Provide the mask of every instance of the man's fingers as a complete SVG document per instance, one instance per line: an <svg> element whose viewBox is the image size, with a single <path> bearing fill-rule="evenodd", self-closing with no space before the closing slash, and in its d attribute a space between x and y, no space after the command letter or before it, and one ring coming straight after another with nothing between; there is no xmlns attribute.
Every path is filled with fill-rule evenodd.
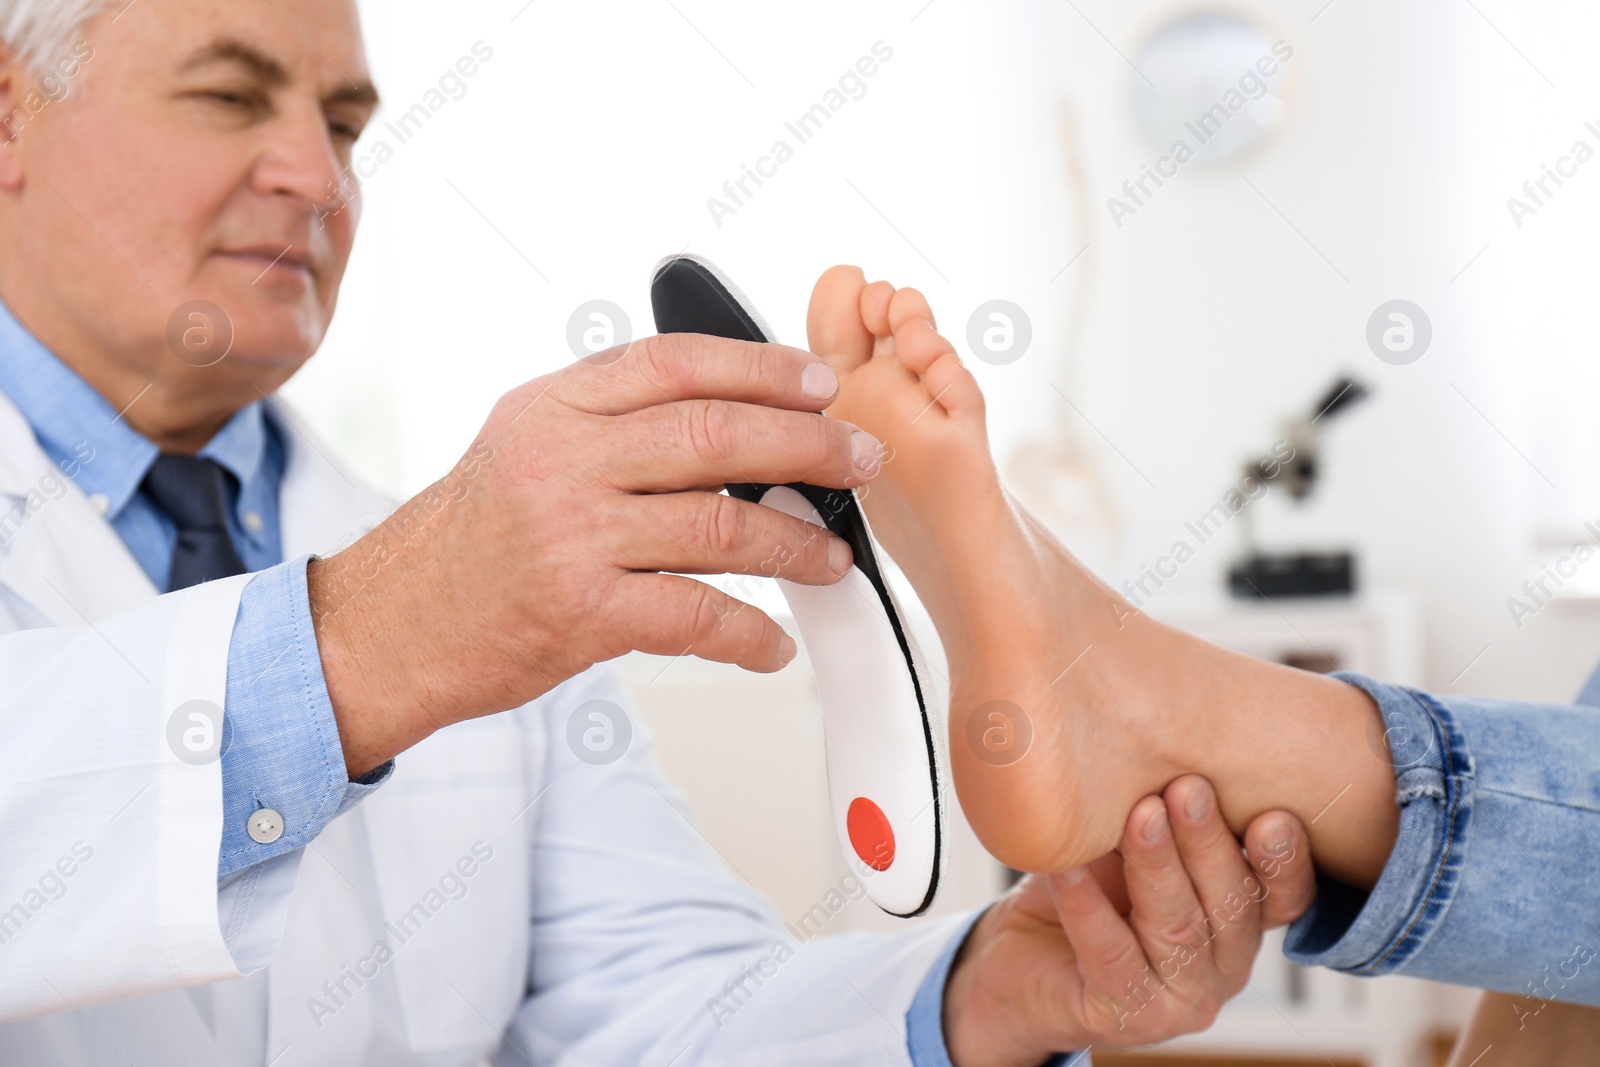
<svg viewBox="0 0 1600 1067"><path fill-rule="evenodd" d="M710 492L687 492L646 496L615 497L614 518L602 527L614 544L613 557L619 565L638 570L704 574L738 573L783 578L804 584L833 584L848 570L853 560L849 544L820 527L761 505Z"/></svg>
<svg viewBox="0 0 1600 1067"><path fill-rule="evenodd" d="M1296 921L1310 906L1317 893L1315 874L1311 861L1307 833L1299 819L1285 811L1267 812L1256 818L1246 830L1245 844L1249 861L1269 891L1263 910L1264 928L1270 929Z"/></svg>
<svg viewBox="0 0 1600 1067"><path fill-rule="evenodd" d="M1140 942L1086 866L1047 876L1046 883L1063 930L1072 946L1086 984L1106 999L1119 1003L1129 996L1129 985L1141 991L1142 999L1147 1000L1159 993L1161 983L1148 968L1148 960Z"/></svg>
<svg viewBox="0 0 1600 1067"><path fill-rule="evenodd" d="M611 456L606 476L615 488L640 492L677 491L687 486L736 482L803 482L837 488L854 488L877 474L886 453L878 440L850 424L807 412L782 411L750 404L711 400L697 400L660 405L618 418L603 431L620 436Z"/></svg>
<svg viewBox="0 0 1600 1067"><path fill-rule="evenodd" d="M1245 863L1239 843L1221 817L1211 783L1196 775L1185 775L1169 785L1165 794L1166 808L1173 825L1176 843L1205 915L1217 969L1226 976L1248 975L1259 948L1262 910L1257 906L1269 890Z"/></svg>
<svg viewBox="0 0 1600 1067"><path fill-rule="evenodd" d="M626 576L619 588L610 618L619 627L633 649L656 655L690 655L763 673L776 672L792 660L797 650L793 639L764 612L696 579L672 575L641 574Z"/></svg>
<svg viewBox="0 0 1600 1067"><path fill-rule="evenodd" d="M1088 863L1088 868L1119 915L1126 917L1131 909L1127 884L1127 866L1123 854L1115 850Z"/></svg>
<svg viewBox="0 0 1600 1067"><path fill-rule="evenodd" d="M1121 846L1127 865L1125 877L1132 909L1130 923L1143 944L1146 955L1155 963L1164 978L1172 978L1207 951L1206 915L1175 842L1167 805L1161 797L1146 797L1136 805L1128 820Z"/></svg>
<svg viewBox="0 0 1600 1067"><path fill-rule="evenodd" d="M773 344L759 344L694 334L668 334L647 337L593 356L567 367L547 380L559 401L595 414L616 415L659 404L695 399L723 399L801 411L820 412L832 402L838 391L838 376L818 357L799 349Z"/></svg>

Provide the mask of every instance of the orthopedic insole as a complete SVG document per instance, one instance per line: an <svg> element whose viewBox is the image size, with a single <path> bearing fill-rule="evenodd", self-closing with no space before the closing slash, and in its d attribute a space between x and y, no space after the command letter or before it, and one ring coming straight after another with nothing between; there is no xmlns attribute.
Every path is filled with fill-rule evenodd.
<svg viewBox="0 0 1600 1067"><path fill-rule="evenodd" d="M904 918L922 913L934 900L945 859L944 816L935 728L928 714L925 668L878 563L878 550L854 492L795 483L787 485L729 484L729 495L768 506L828 529L851 545L855 564L839 583L822 588L777 580L797 623L818 684L823 711L828 777L835 826L848 866L882 910ZM774 341L771 331L738 290L708 262L696 256L670 256L657 267L651 292L655 323L660 333L695 333L761 343Z"/></svg>

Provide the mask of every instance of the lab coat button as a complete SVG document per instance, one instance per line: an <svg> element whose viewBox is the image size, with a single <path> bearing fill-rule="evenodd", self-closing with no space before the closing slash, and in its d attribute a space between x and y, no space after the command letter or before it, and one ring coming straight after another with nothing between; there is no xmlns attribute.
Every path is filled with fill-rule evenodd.
<svg viewBox="0 0 1600 1067"><path fill-rule="evenodd" d="M250 837L258 843L267 844L275 842L282 836L284 828L283 818L279 812L270 808L261 808L252 813L248 820L247 827Z"/></svg>

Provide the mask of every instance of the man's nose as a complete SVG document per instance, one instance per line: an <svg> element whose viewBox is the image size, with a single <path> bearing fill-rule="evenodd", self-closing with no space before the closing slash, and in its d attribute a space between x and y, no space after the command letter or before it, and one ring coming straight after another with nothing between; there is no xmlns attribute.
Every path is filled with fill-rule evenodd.
<svg viewBox="0 0 1600 1067"><path fill-rule="evenodd" d="M273 137L251 176L255 192L269 196L289 196L301 199L321 209L337 208L345 199L347 175L320 108L307 107L285 114L280 122L276 123Z"/></svg>

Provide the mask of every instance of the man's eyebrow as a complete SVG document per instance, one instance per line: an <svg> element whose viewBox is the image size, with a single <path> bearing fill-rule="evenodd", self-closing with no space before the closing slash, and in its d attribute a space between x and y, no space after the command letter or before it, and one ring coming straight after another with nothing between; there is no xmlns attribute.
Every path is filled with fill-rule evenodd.
<svg viewBox="0 0 1600 1067"><path fill-rule="evenodd" d="M234 64L248 69L256 78L274 87L285 85L291 80L288 70L282 63L249 44L236 38L222 38L199 50L180 66L180 72L185 73L213 64ZM347 82L345 86L326 95L323 102L330 105L353 104L376 108L379 102L379 95L374 85L368 80L355 83Z"/></svg>
<svg viewBox="0 0 1600 1067"><path fill-rule="evenodd" d="M251 45L235 38L223 38L212 43L199 50L179 67L180 73L186 73L205 66L220 63L237 65L246 68L260 80L274 86L280 86L288 83L290 79L289 72L283 64Z"/></svg>
<svg viewBox="0 0 1600 1067"><path fill-rule="evenodd" d="M358 83L347 84L343 87L327 94L324 98L324 105L351 104L365 106L375 110L379 103L379 94L372 82L364 80Z"/></svg>

